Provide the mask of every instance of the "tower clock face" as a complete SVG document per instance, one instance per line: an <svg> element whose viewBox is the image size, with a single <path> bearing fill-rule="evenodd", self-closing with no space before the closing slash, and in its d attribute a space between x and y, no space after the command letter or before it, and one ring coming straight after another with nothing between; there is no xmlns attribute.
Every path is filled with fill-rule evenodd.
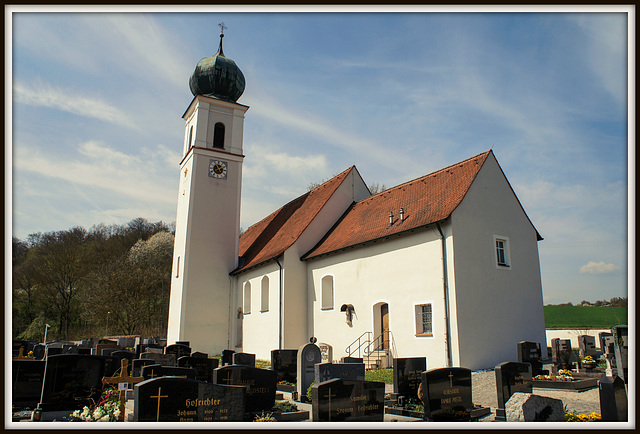
<svg viewBox="0 0 640 434"><path fill-rule="evenodd" d="M226 161L217 160L211 159L209 166L209 176L214 178L223 179L227 179L227 172L228 166Z"/></svg>

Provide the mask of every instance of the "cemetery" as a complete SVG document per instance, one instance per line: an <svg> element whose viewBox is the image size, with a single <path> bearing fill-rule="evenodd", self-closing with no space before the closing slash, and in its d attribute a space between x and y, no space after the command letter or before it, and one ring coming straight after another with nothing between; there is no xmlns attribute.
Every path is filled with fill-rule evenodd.
<svg viewBox="0 0 640 434"><path fill-rule="evenodd" d="M314 340L298 349L274 349L270 361L258 360L254 354L226 350L221 355L211 355L193 350L187 341L168 346L163 339L135 337L85 340L80 342L14 342L12 398L14 422L112 421L117 422L311 422L329 423L350 422L433 422L596 421L619 422L628 421L627 396L628 367L627 326L617 326L596 341L588 336L579 338L580 346L577 350L558 338L544 354L539 343L521 341L514 350L514 357L488 370L475 372L463 367L429 368L429 357L394 358L387 370L369 370L359 358L332 360L330 344L315 345ZM564 400L551 397L546 391L564 392ZM590 402L580 403L581 396L590 396ZM387 377L372 376L380 372L388 373Z"/></svg>

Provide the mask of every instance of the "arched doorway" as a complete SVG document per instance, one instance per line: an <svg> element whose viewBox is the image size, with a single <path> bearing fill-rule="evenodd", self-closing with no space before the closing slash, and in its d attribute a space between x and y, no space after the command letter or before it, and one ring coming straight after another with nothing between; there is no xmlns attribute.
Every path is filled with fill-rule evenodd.
<svg viewBox="0 0 640 434"><path fill-rule="evenodd" d="M373 305L374 330L374 339L380 339L378 348L386 350L390 349L390 326L389 305L385 302L380 302Z"/></svg>

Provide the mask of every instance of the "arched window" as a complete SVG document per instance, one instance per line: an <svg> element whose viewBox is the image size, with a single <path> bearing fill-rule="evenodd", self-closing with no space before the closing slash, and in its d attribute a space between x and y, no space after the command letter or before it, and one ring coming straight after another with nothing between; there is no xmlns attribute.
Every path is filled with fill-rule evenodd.
<svg viewBox="0 0 640 434"><path fill-rule="evenodd" d="M243 310L244 314L250 314L251 312L251 284L250 282L246 282L244 286L244 301Z"/></svg>
<svg viewBox="0 0 640 434"><path fill-rule="evenodd" d="M219 122L215 124L214 129L214 134L213 147L216 148L224 148L225 131L225 127L223 123Z"/></svg>
<svg viewBox="0 0 640 434"><path fill-rule="evenodd" d="M269 280L268 276L264 276L262 279L261 284L261 312L265 312L269 311Z"/></svg>
<svg viewBox="0 0 640 434"><path fill-rule="evenodd" d="M328 275L322 278L322 309L334 309L334 281L333 276Z"/></svg>

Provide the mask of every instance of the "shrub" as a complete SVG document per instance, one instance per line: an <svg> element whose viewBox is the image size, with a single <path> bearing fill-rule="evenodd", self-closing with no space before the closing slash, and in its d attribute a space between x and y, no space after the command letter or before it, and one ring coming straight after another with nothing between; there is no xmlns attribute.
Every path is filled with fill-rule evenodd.
<svg viewBox="0 0 640 434"><path fill-rule="evenodd" d="M316 383L314 382L313 381L307 390L306 395L308 402L312 402L312 386Z"/></svg>

